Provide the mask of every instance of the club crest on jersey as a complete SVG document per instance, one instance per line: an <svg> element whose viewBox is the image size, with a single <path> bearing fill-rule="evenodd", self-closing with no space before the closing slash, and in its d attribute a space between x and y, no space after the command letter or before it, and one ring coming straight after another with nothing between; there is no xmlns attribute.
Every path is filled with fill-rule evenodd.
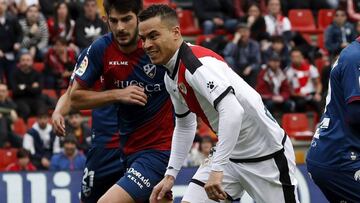
<svg viewBox="0 0 360 203"><path fill-rule="evenodd" d="M76 74L80 76L82 76L85 72L88 66L88 58L89 57L85 56L80 65L76 71Z"/></svg>
<svg viewBox="0 0 360 203"><path fill-rule="evenodd" d="M143 65L143 69L146 74L151 78L155 78L154 77L156 74L156 65L152 64L148 64L144 66Z"/></svg>
<svg viewBox="0 0 360 203"><path fill-rule="evenodd" d="M180 83L178 86L179 90L184 94L186 95L187 94L187 90L185 84L184 83Z"/></svg>

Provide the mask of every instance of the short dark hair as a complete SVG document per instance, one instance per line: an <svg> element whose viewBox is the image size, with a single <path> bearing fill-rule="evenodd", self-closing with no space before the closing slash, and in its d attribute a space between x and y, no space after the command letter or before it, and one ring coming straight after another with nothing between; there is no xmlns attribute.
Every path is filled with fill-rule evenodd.
<svg viewBox="0 0 360 203"><path fill-rule="evenodd" d="M115 9L117 11L121 13L126 13L130 11L135 13L137 16L142 9L143 9L143 5L142 0L104 0L103 2L103 6L105 11L108 16L109 14L111 9Z"/></svg>
<svg viewBox="0 0 360 203"><path fill-rule="evenodd" d="M165 19L174 23L174 24L178 24L178 19L176 11L167 5L163 4L154 4L156 5L152 5L140 13L138 17L140 22L147 20L154 17L160 17L162 21L163 20Z"/></svg>
<svg viewBox="0 0 360 203"><path fill-rule="evenodd" d="M280 43L285 44L284 38L282 36L276 35L277 36L272 36L270 40L272 43Z"/></svg>
<svg viewBox="0 0 360 203"><path fill-rule="evenodd" d="M17 152L16 156L18 159L23 158L30 157L30 152L27 150L23 148L20 148Z"/></svg>
<svg viewBox="0 0 360 203"><path fill-rule="evenodd" d="M81 115L81 114L80 110L74 109L73 109L67 114L70 116L77 115Z"/></svg>
<svg viewBox="0 0 360 203"><path fill-rule="evenodd" d="M49 117L49 112L47 107L41 107L41 108L37 110L37 114L36 114L38 118L43 117Z"/></svg>
<svg viewBox="0 0 360 203"><path fill-rule="evenodd" d="M63 142L63 144L71 143L77 145L78 142L75 136L71 135L67 136L66 136Z"/></svg>
<svg viewBox="0 0 360 203"><path fill-rule="evenodd" d="M293 52L299 52L303 55L301 56L304 56L304 53L302 52L303 51L298 48L297 47L293 48L290 52L290 56Z"/></svg>

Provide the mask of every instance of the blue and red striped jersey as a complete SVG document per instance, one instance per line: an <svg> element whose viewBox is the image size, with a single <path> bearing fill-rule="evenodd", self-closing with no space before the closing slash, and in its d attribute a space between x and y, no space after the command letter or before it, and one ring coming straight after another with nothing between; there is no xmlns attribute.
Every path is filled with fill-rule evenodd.
<svg viewBox="0 0 360 203"><path fill-rule="evenodd" d="M151 64L149 57L147 56L141 46L141 41L138 42L138 47L134 52L127 54L120 51L111 32L95 41L86 51L78 68L75 73L75 78L79 84L85 87L92 87L101 76L104 77L102 81L105 89L125 88L131 85L136 85L144 88L148 98L147 104L144 107L135 105L128 105L117 102L118 124L120 135L120 144L125 154L131 154L146 149L169 150L171 145L171 139L174 126L174 119L172 105L163 80L166 70L164 67Z"/></svg>

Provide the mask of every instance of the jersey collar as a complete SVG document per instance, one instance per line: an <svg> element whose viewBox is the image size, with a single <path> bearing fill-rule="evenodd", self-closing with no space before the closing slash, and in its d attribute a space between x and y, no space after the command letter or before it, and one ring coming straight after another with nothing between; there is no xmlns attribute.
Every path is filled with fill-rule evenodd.
<svg viewBox="0 0 360 203"><path fill-rule="evenodd" d="M165 65L168 71L167 72L170 77L173 81L178 71L180 61L181 57L183 54L184 50L187 45L186 44L184 40L180 47L175 53L173 57L169 60L169 62Z"/></svg>

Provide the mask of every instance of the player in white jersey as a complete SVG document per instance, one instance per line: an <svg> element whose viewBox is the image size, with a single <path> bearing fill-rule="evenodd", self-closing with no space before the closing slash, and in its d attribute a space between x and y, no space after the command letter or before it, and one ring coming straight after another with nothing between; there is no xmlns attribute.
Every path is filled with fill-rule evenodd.
<svg viewBox="0 0 360 203"><path fill-rule="evenodd" d="M195 134L196 122L196 115L201 117L204 122L208 124L218 136L218 142L212 158L207 164L200 167L186 191L183 202L199 203L203 202L224 201L241 198L243 191L247 191L252 198L258 203L264 202L269 203L293 203L298 202L296 191L297 182L294 176L296 167L293 148L290 140L263 105L260 95L253 89L229 67L219 55L203 47L190 45L183 42L176 13L173 9L165 5L152 5L139 15L139 35L143 42L143 46L153 63L163 65L169 70L165 77L165 83L172 100L176 116L176 125L173 135L170 161L164 179L154 188L149 202L155 202L171 189L175 179L190 149Z"/></svg>

